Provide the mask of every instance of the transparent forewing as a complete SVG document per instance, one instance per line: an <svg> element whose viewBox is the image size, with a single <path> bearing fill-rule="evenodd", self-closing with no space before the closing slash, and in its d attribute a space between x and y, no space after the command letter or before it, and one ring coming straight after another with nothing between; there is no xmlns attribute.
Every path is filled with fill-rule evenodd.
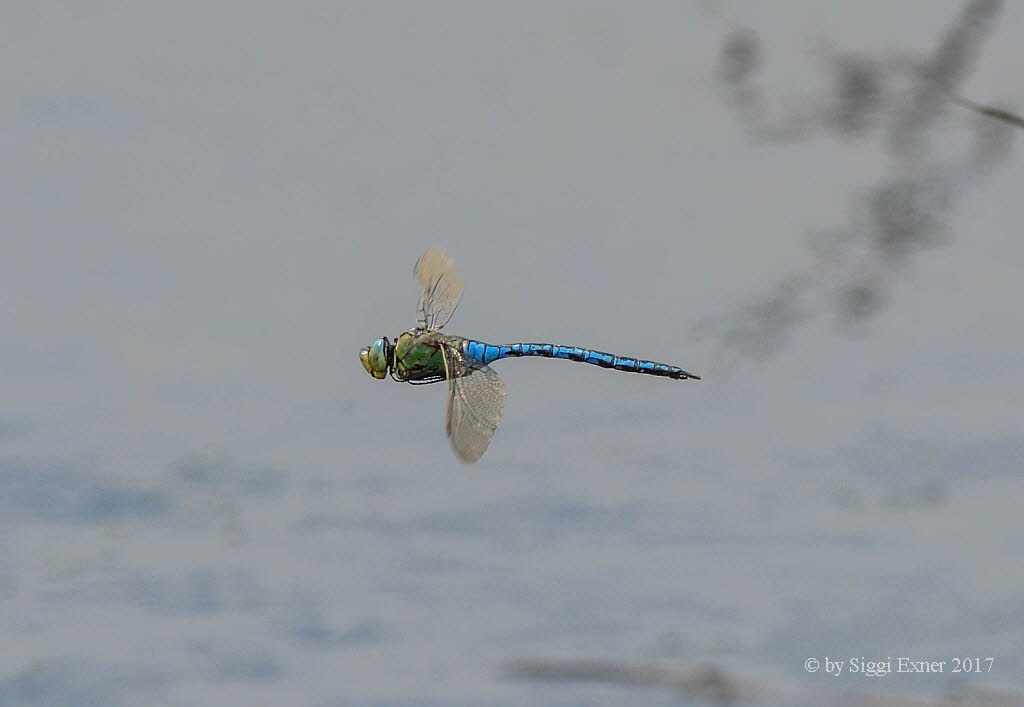
<svg viewBox="0 0 1024 707"><path fill-rule="evenodd" d="M448 385L447 420L447 435L455 453L463 462L472 463L479 459L486 450L502 416L506 400L506 387L495 371L488 366L463 355L459 349L444 345L444 352Z"/></svg>
<svg viewBox="0 0 1024 707"><path fill-rule="evenodd" d="M463 279L458 272L454 259L444 250L435 247L429 249L418 259L414 268L414 276L420 289L420 297L417 309L417 323L420 331L437 330L445 326L458 306L464 287Z"/></svg>

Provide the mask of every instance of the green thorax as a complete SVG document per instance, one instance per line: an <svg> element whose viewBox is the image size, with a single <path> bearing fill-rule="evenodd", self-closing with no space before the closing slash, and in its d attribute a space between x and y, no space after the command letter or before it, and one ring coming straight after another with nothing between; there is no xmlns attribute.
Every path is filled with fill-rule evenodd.
<svg viewBox="0 0 1024 707"><path fill-rule="evenodd" d="M445 377L445 365L440 343L437 339L427 336L419 336L411 332L404 332L398 337L394 347L394 370L397 377L404 380L421 380L426 378Z"/></svg>

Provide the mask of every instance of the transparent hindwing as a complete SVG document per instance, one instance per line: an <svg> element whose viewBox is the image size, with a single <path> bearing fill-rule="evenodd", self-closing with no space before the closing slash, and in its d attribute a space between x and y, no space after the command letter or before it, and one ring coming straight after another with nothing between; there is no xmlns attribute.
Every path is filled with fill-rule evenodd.
<svg viewBox="0 0 1024 707"><path fill-rule="evenodd" d="M414 268L414 277L420 290L420 296L417 308L417 327L419 331L431 331L438 330L445 326L458 306L464 289L464 281L459 273L454 259L446 251L433 246L421 255Z"/></svg>
<svg viewBox="0 0 1024 707"><path fill-rule="evenodd" d="M486 450L501 419L506 401L506 387L496 372L488 366L464 355L461 350L447 343L443 348L448 387L446 419L446 431L453 450L460 460L471 463L479 459Z"/></svg>

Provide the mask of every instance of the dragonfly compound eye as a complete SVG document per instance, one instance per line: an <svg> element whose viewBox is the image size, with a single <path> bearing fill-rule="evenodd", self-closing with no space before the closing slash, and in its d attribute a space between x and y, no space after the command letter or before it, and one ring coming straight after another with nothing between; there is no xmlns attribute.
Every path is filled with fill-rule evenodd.
<svg viewBox="0 0 1024 707"><path fill-rule="evenodd" d="M387 362L387 344L386 339L382 338L377 340L369 347L365 348L360 351L360 360L364 368L369 374L378 379L383 379L387 374L388 365Z"/></svg>

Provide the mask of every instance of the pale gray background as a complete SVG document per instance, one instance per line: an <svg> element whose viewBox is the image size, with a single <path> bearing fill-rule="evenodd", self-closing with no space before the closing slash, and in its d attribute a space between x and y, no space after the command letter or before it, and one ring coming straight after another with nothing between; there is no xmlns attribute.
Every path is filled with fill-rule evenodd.
<svg viewBox="0 0 1024 707"><path fill-rule="evenodd" d="M837 679L802 672L806 656L995 656L994 672L966 682L1024 688L1024 557L1021 394L1024 389L1024 328L1020 325L1024 165L1010 142L984 173L950 178L942 235L885 274L885 305L848 326L836 315L828 286L804 293L800 318L770 354L752 356L719 334L734 315L794 274L816 270L815 239L855 222L858 197L907 164L888 151L884 130L855 140L816 130L780 141L749 129L720 79L722 42L737 30L757 33L763 61L757 80L772 121L811 110L828 90L830 51L927 58L963 5L952 1L825 3L496 3L6 2L0 23L0 215L0 705L368 705L673 704L668 691L501 680L498 667L516 657L603 658L684 666L710 661L752 676L802 684L939 695L956 683L948 676ZM656 358L706 375L684 384L540 359L498 363L510 390L508 411L488 453L474 468L457 464L443 436L443 389L372 381L357 363L358 348L414 324L411 264L429 245L443 244L459 259L468 289L450 330L491 341L552 341ZM1024 4L1008 4L959 88L974 100L1022 101ZM977 116L948 106L930 127L935 159L973 140ZM853 243L844 269L874 268Z"/></svg>

